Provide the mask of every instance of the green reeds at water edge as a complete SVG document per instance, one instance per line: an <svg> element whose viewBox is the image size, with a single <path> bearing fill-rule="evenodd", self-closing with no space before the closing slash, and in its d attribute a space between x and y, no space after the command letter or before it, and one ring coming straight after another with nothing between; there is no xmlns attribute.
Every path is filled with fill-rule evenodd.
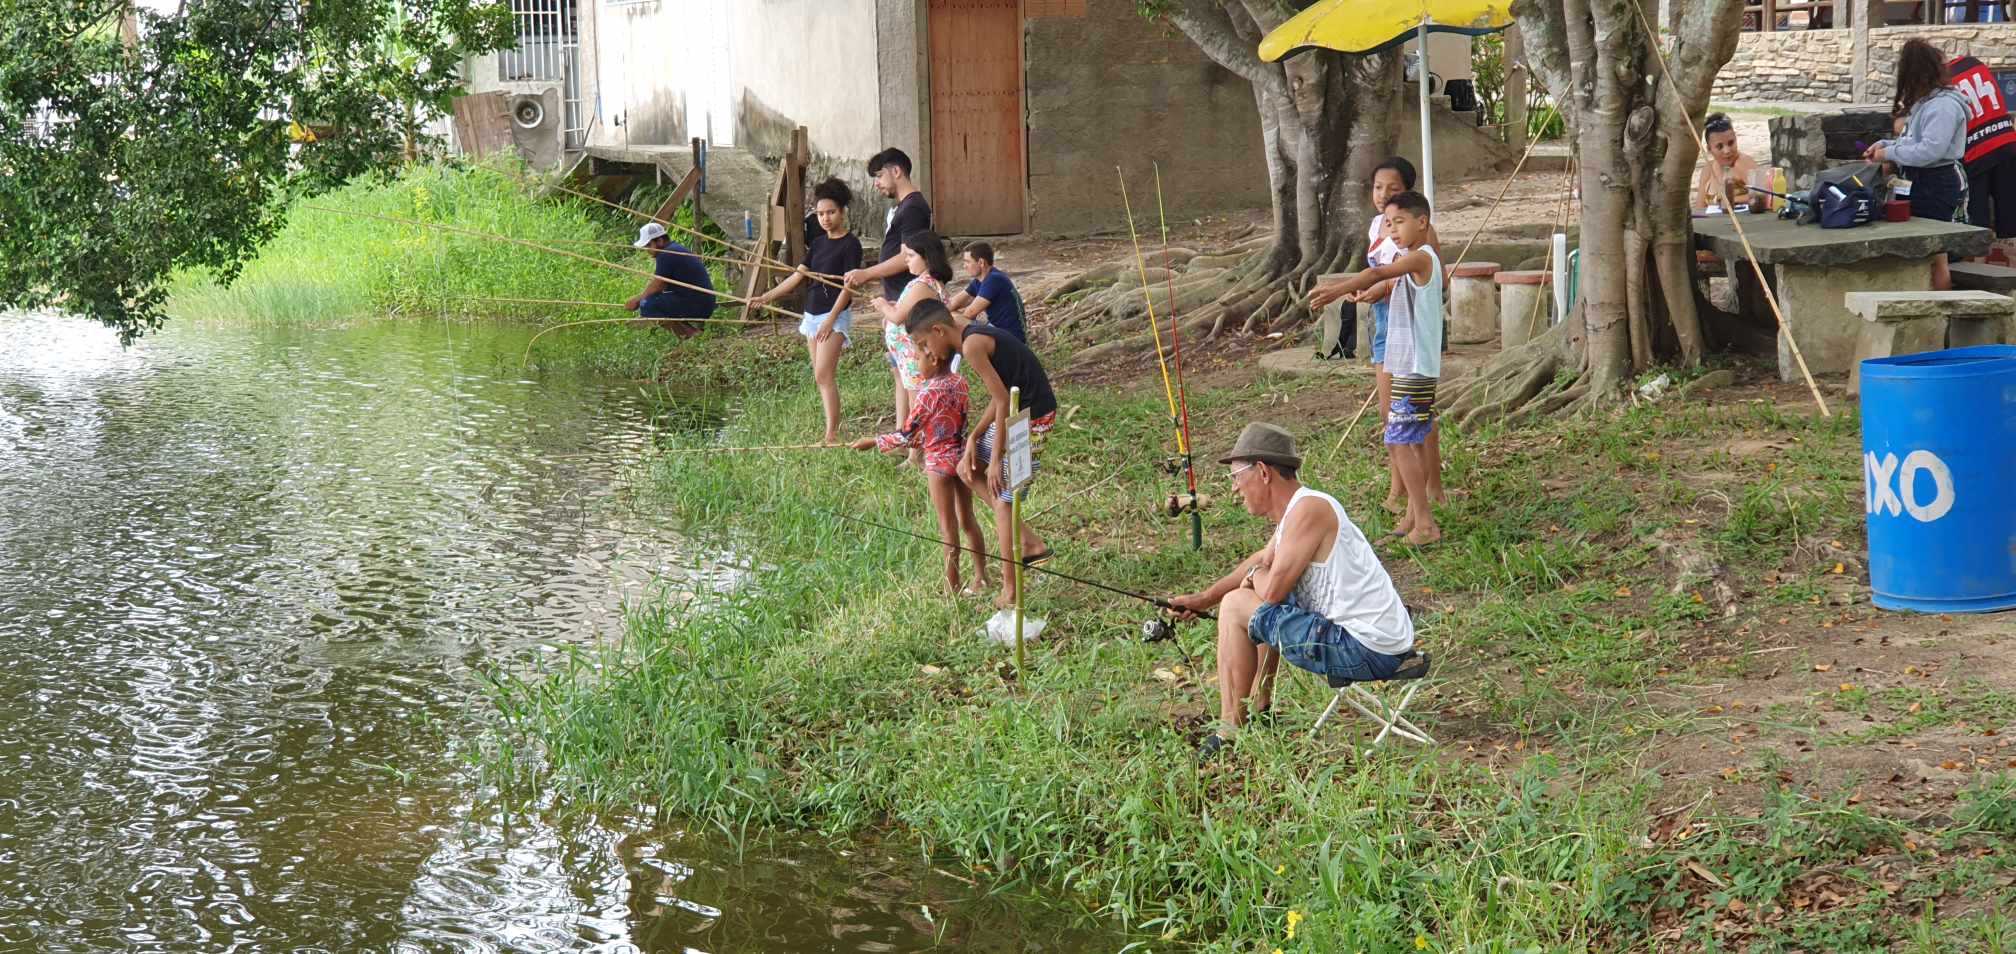
<svg viewBox="0 0 2016 954"><path fill-rule="evenodd" d="M319 210L315 206L421 221L533 242L609 242L593 256L645 271L652 265L644 253L625 254L621 246L634 238L637 224L621 213L567 197L534 199L536 185L516 163L501 161L475 165L415 164L391 176L362 178L330 193L298 201L281 232L228 284L205 272L179 275L171 290L170 313L177 319L286 324L332 323L395 316L410 318L512 317L550 322L608 317L607 308L593 306L477 304L478 297L622 302L643 287L644 278L535 249L471 235ZM586 330L541 343L541 360L639 377L651 376L668 343L665 335L621 327ZM727 289L726 273L718 264L709 267L717 289Z"/></svg>

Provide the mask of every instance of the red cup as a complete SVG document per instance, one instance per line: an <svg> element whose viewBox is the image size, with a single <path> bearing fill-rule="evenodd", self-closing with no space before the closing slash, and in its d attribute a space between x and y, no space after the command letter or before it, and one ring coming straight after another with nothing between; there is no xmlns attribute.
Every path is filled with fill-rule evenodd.
<svg viewBox="0 0 2016 954"><path fill-rule="evenodd" d="M1884 220L1895 223L1908 221L1911 217L1911 207L1909 201L1892 199L1884 204Z"/></svg>

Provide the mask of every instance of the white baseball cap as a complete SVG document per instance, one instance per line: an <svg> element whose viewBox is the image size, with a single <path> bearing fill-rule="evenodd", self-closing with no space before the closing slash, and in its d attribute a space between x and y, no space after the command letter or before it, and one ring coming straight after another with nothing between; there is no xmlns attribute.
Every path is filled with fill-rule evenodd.
<svg viewBox="0 0 2016 954"><path fill-rule="evenodd" d="M659 223L653 222L643 225L640 229L638 239L633 243L635 247L642 248L652 241L667 236L667 230Z"/></svg>

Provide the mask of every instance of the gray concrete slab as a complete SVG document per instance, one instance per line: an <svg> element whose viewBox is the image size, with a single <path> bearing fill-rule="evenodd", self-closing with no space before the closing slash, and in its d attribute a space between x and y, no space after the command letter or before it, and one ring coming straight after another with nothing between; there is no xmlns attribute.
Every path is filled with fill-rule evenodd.
<svg viewBox="0 0 2016 954"><path fill-rule="evenodd" d="M2004 293L2016 292L2016 268L1983 263L1955 262L1949 266L1954 287L1958 289L1981 290Z"/></svg>
<svg viewBox="0 0 2016 954"><path fill-rule="evenodd" d="M1845 293L1844 300L1846 308L1868 322L1895 322L1929 318L1999 318L2016 310L2016 301L2007 296L1983 291L1866 291Z"/></svg>
<svg viewBox="0 0 2016 954"><path fill-rule="evenodd" d="M1759 263L1772 265L1845 266L1886 257L1927 260L1941 252L1957 258L1985 255L1993 242L1993 233L1984 228L1914 218L1902 223L1876 222L1850 229L1823 229L1816 225L1799 225L1772 215L1743 215L1742 228ZM1694 219L1695 246L1712 251L1727 262L1749 259L1729 215Z"/></svg>

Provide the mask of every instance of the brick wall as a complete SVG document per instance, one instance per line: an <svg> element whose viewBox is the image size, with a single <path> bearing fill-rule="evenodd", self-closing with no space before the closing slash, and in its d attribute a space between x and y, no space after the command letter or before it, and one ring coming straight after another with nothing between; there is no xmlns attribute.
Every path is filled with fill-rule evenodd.
<svg viewBox="0 0 2016 954"><path fill-rule="evenodd" d="M1852 31L1845 29L1745 33L1735 54L1717 79L1712 98L1718 102L1779 102L1852 103ZM1931 27L1895 27L1869 30L1869 80L1867 96L1871 102L1888 103L1894 91L1894 65L1899 47L1913 37L1925 39L1950 56L1970 52L1994 70L2016 70L2016 24Z"/></svg>

